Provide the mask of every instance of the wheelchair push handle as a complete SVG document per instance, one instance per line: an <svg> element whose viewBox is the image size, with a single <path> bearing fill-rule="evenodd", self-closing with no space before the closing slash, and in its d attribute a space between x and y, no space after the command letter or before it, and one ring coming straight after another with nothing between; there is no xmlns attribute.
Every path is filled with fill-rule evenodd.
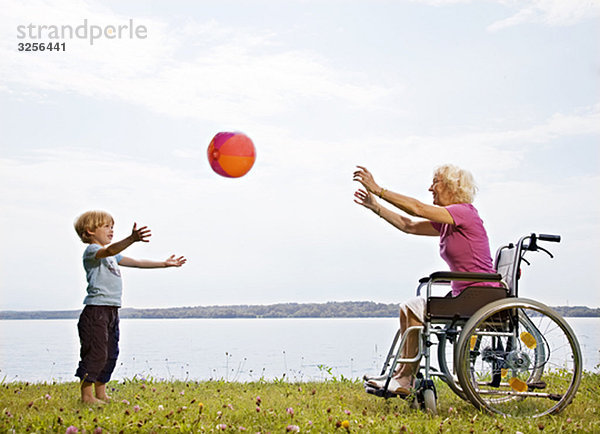
<svg viewBox="0 0 600 434"><path fill-rule="evenodd" d="M541 241L556 242L560 242L561 240L561 236L559 235L543 234L539 234L537 238Z"/></svg>

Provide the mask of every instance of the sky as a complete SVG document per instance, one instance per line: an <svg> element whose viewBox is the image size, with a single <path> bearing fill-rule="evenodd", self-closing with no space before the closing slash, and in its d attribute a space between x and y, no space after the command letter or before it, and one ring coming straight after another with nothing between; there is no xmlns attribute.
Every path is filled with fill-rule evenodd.
<svg viewBox="0 0 600 434"><path fill-rule="evenodd" d="M0 27L0 310L57 310L81 308L86 285L81 256L85 248L72 227L77 216L90 209L104 209L115 217L115 240L128 236L135 221L152 229L151 243L136 243L122 253L135 258L163 259L174 253L189 258L185 267L162 270L123 269L123 306L135 308L364 300L396 304L413 295L419 278L447 267L440 257L436 238L405 235L353 201L355 165L365 165L382 187L431 203L429 188L435 166L451 162L472 172L480 189L474 203L486 225L492 250L532 232L562 235L562 243L545 246L555 254L554 260L538 252L524 268L519 295L553 305L600 306L600 284L595 276L600 260L600 0L347 0L147 1L3 0ZM256 164L246 176L232 180L213 173L205 156L210 139L219 131L240 131L252 138L257 150ZM18 51L19 43L64 43L64 51ZM77 35L49 33L52 28L83 27ZM141 33L106 33L127 25ZM92 26L105 33L92 39Z"/></svg>

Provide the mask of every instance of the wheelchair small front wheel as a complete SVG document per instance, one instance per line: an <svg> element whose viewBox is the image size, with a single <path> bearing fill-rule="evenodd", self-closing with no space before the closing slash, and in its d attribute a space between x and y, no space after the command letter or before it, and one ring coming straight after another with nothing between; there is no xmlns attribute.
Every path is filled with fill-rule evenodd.
<svg viewBox="0 0 600 434"><path fill-rule="evenodd" d="M422 391L423 395L423 405L425 412L426 412L433 416L437 415L437 406L435 393L433 389L426 389Z"/></svg>
<svg viewBox="0 0 600 434"><path fill-rule="evenodd" d="M457 346L455 364L460 385L467 397L476 407L507 416L534 417L557 413L563 409L572 401L580 384L582 372L581 351L575 335L570 327L560 315L546 305L532 300L516 298L501 300L488 304L475 313L463 328Z"/></svg>

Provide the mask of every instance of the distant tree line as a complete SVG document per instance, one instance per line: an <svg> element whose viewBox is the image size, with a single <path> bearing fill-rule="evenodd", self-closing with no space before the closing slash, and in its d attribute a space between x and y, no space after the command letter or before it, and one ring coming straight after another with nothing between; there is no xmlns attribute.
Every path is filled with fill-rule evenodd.
<svg viewBox="0 0 600 434"><path fill-rule="evenodd" d="M126 308L121 309L120 318L365 318L394 317L398 316L398 304L388 304L363 301L359 302L296 303L285 303L266 305L197 306L193 307L163 308L144 309ZM63 311L0 311L0 319L71 319L78 318L80 310ZM555 310L565 317L600 317L600 308L591 308L584 306L556 306Z"/></svg>

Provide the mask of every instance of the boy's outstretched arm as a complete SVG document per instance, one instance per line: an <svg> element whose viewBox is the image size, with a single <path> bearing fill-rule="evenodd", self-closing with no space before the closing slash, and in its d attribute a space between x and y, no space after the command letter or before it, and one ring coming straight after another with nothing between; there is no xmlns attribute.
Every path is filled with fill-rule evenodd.
<svg viewBox="0 0 600 434"><path fill-rule="evenodd" d="M151 235L151 231L146 225L138 229L137 227L137 223L134 223L133 227L132 232L129 236L119 241L102 248L97 251L95 257L99 259L116 255L124 250L132 244L139 241L144 242L149 242L149 238Z"/></svg>
<svg viewBox="0 0 600 434"><path fill-rule="evenodd" d="M184 256L176 257L172 255L164 261L158 261L143 259L136 259L128 257L123 256L118 265L129 267L140 268L159 268L176 267L180 267L188 261Z"/></svg>

